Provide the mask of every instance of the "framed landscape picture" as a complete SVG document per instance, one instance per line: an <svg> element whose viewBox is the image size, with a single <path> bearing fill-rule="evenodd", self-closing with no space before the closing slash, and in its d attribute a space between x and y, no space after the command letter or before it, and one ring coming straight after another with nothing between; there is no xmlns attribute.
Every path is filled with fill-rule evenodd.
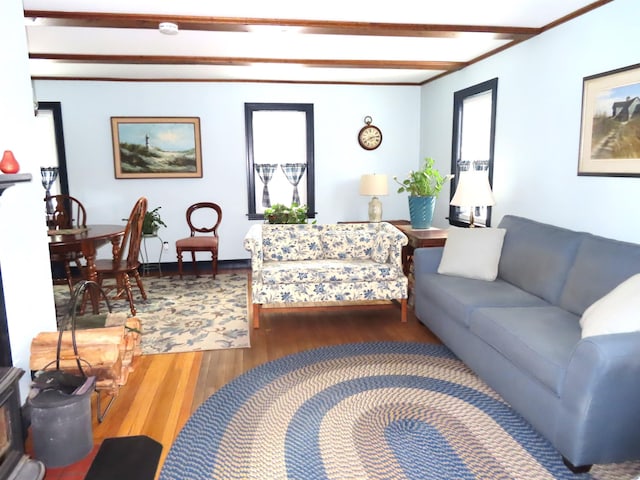
<svg viewBox="0 0 640 480"><path fill-rule="evenodd" d="M198 117L111 117L115 178L123 179L138 178L202 178L202 163L200 129L200 121Z"/></svg>
<svg viewBox="0 0 640 480"><path fill-rule="evenodd" d="M640 176L640 64L583 78L582 119L578 175L619 176Z"/></svg>

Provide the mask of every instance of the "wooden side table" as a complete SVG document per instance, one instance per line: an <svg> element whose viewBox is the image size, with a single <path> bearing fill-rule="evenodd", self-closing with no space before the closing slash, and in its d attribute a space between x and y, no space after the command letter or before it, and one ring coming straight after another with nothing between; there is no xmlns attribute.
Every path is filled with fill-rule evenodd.
<svg viewBox="0 0 640 480"><path fill-rule="evenodd" d="M413 293L413 288L415 280L413 269L413 256L415 248L434 247L439 247L444 246L447 238L447 230L435 228L415 230L411 228L411 225L398 224L394 224L396 228L402 231L408 238L408 244L402 248L402 257L403 271L408 279L408 302L409 306L413 306L414 302Z"/></svg>
<svg viewBox="0 0 640 480"><path fill-rule="evenodd" d="M403 268L405 275L409 275L412 265L414 251L416 248L431 247L439 247L444 246L447 236L447 230L435 228L415 230L411 228L411 225L397 224L393 224L408 237L408 244L403 249L402 257Z"/></svg>

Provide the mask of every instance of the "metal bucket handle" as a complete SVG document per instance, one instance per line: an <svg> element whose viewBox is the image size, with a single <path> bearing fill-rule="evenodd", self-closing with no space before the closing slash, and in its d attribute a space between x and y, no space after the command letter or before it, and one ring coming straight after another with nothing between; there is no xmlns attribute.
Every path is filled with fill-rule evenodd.
<svg viewBox="0 0 640 480"><path fill-rule="evenodd" d="M59 333L56 354L56 369L60 371L61 349L63 334L70 323L71 330L72 342L74 354L78 369L82 376L87 377L80 362L84 361L91 369L91 365L86 361L79 357L76 339L76 321L78 306L80 299L84 299L85 294L89 288L97 289L104 299L109 313L112 313L112 307L104 291L99 284L93 281L89 281L83 280L77 285L72 294L67 312L63 320L59 326Z"/></svg>

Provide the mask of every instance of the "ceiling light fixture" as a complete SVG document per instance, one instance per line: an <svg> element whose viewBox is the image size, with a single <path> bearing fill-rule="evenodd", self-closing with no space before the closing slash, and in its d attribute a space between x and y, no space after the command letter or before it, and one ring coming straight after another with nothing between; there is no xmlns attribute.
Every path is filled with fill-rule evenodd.
<svg viewBox="0 0 640 480"><path fill-rule="evenodd" d="M159 25L159 31L164 34L167 35L174 35L178 34L178 25L174 23L170 22L161 22Z"/></svg>

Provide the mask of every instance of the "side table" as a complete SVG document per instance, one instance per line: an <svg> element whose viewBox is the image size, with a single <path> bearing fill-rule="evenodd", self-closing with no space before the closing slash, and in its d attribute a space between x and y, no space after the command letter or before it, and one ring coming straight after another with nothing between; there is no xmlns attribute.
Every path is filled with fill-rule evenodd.
<svg viewBox="0 0 640 480"><path fill-rule="evenodd" d="M409 275L412 265L414 251L416 248L433 247L439 247L444 246L447 236L447 230L435 228L423 229L412 229L411 225L399 224L394 224L394 226L403 232L408 238L408 243L403 249L402 257L403 268L405 275Z"/></svg>
<svg viewBox="0 0 640 480"><path fill-rule="evenodd" d="M447 238L447 230L435 228L423 229L412 229L411 225L399 224L394 224L396 228L403 232L408 238L408 244L403 247L402 258L403 270L408 279L408 286L409 294L408 302L409 306L413 306L414 302L413 293L413 288L415 280L413 269L413 255L416 248L435 247L439 247L444 246Z"/></svg>
<svg viewBox="0 0 640 480"><path fill-rule="evenodd" d="M161 263L162 256L164 248L164 242L160 236L156 234L142 234L142 247L140 253L142 264L142 274L144 275L148 274L152 270L158 270L160 276L162 276ZM160 243L160 251L158 261L151 263L149 260L149 255L147 249L147 239L151 239L156 237Z"/></svg>

